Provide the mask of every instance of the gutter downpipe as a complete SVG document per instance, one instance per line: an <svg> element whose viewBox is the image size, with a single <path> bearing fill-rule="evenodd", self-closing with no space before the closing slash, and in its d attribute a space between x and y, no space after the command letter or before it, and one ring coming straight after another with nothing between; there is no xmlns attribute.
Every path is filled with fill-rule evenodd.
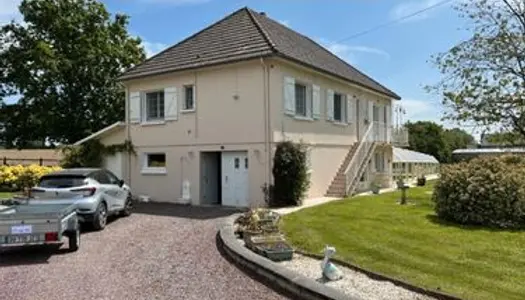
<svg viewBox="0 0 525 300"><path fill-rule="evenodd" d="M270 83L269 68L265 61L263 57L260 57L260 61L263 69L263 80L264 100L265 122L265 127L264 131L265 137L265 151L267 156L266 159L267 164L266 171L266 180L268 185L272 184L271 183L271 134L270 104Z"/></svg>
<svg viewBox="0 0 525 300"><path fill-rule="evenodd" d="M131 141L130 126L129 104L129 87L123 83L121 81L120 84L121 85L125 88L125 113L126 135L126 140ZM127 153L127 162L126 169L128 185L132 187L131 180L132 182L131 171L131 157L130 153Z"/></svg>

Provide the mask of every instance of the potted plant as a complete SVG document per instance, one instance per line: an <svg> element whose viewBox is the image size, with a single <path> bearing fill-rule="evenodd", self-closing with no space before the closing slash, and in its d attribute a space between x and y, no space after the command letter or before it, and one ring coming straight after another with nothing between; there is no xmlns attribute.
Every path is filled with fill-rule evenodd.
<svg viewBox="0 0 525 300"><path fill-rule="evenodd" d="M425 186L426 184L426 177L423 175L422 175L418 177L417 180L417 186Z"/></svg>

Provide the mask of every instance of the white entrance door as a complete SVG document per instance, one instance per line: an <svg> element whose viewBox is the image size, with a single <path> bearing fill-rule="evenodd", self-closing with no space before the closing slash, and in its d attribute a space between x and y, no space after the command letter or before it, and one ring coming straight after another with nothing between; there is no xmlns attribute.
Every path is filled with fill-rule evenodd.
<svg viewBox="0 0 525 300"><path fill-rule="evenodd" d="M222 152L221 164L222 176L222 204L226 206L243 207L248 207L248 174L249 164L247 152Z"/></svg>

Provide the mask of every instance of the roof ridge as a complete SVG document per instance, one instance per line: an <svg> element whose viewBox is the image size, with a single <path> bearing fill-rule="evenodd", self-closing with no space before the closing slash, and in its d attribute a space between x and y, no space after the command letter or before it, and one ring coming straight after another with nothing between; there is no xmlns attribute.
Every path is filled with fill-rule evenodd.
<svg viewBox="0 0 525 300"><path fill-rule="evenodd" d="M245 7L250 17L250 18L257 28L261 33L272 50L272 52L279 52L276 47L276 45L272 40L266 31L261 25L256 18L255 19L254 13L256 14L258 13L254 11L248 7Z"/></svg>
<svg viewBox="0 0 525 300"><path fill-rule="evenodd" d="M126 70L124 74L122 74L119 78L132 71L137 67L151 60L172 49L188 41L202 33L207 30L229 19L233 16L246 9L249 13L249 7L245 6L229 14L215 22L195 33L189 36L177 43L171 46L170 46L145 60L129 69Z"/></svg>

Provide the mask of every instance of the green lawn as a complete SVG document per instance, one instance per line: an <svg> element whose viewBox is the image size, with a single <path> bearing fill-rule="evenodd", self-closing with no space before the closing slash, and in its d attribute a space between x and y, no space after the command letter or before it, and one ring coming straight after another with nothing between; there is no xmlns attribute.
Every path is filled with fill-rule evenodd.
<svg viewBox="0 0 525 300"><path fill-rule="evenodd" d="M380 272L424 287L441 290L468 299L524 299L525 291L525 231L517 232L465 227L441 223L435 218L429 193L431 186L422 188L410 188L409 199L414 205L402 206L395 203L401 197L399 192L370 196L365 196L305 209L284 217L283 230L293 245L301 249L320 254L326 244L335 245L337 252L337 257L374 271Z"/></svg>
<svg viewBox="0 0 525 300"><path fill-rule="evenodd" d="M13 195L10 193L4 193L0 192L0 199L4 199L9 198Z"/></svg>

